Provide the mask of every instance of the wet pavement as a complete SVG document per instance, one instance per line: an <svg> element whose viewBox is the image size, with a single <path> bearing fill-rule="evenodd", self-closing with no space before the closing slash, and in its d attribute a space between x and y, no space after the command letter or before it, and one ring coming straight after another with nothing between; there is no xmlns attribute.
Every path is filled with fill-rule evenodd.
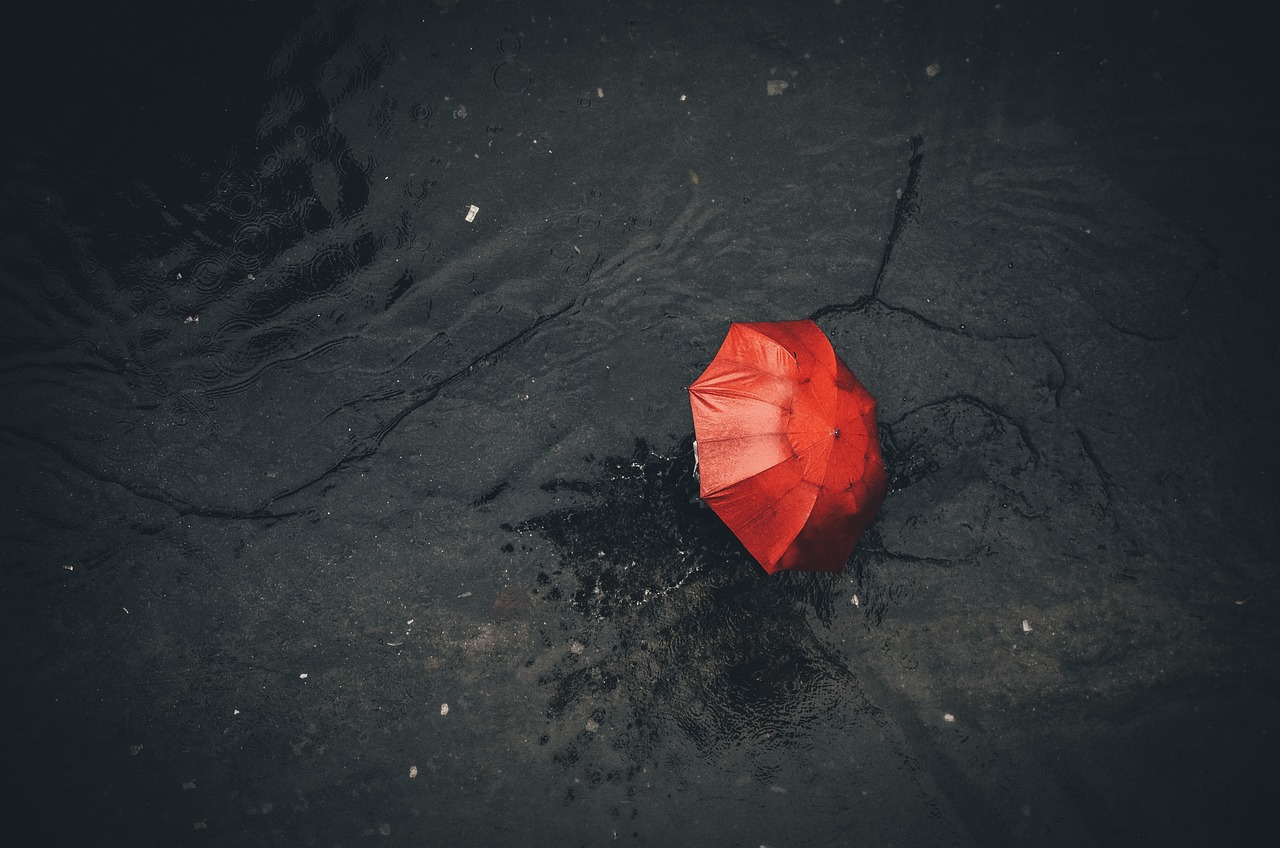
<svg viewBox="0 0 1280 848"><path fill-rule="evenodd" d="M1276 278L1266 259L1276 226L1274 72L1248 19L1190 4L461 2L256 6L193 21L144 3L75 20L56 66L38 39L7 55L32 83L15 96L2 191L0 478L9 803L50 844L149 845L1191 845L1275 835L1278 504ZM711 359L731 322L814 318L878 402L890 495L843 575L765 575L696 496L687 387Z"/></svg>

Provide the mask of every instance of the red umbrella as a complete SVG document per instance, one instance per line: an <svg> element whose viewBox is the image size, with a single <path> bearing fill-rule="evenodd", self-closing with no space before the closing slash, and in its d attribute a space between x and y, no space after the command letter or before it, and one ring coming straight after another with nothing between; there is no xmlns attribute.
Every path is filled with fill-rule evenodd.
<svg viewBox="0 0 1280 848"><path fill-rule="evenodd" d="M878 510L885 496L887 482L877 436L876 401L835 353L827 337L812 320L733 324L715 358L690 388L700 479L700 494L769 574L782 570L840 571Z"/></svg>

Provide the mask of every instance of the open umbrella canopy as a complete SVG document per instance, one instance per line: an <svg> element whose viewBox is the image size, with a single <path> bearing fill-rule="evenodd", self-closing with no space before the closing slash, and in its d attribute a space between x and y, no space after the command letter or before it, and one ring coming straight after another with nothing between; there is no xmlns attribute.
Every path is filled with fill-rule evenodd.
<svg viewBox="0 0 1280 848"><path fill-rule="evenodd" d="M876 402L837 355L822 330L811 320L732 324L715 358L689 389L697 443L701 497L716 512L765 570L841 571L884 499L887 482L877 435Z"/></svg>

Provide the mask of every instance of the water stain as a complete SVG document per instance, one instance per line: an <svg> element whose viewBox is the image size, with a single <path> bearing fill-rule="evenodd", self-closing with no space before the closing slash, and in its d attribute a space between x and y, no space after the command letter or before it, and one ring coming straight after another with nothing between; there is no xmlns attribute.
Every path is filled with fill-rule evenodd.
<svg viewBox="0 0 1280 848"><path fill-rule="evenodd" d="M556 759L571 766L603 735L628 764L628 777L654 759L675 734L692 741L703 756L712 759L731 748L753 747L762 752L803 739L811 723L847 698L852 675L818 633L831 622L835 589L845 575L784 573L770 577L755 563L717 517L698 500L690 438L665 455L638 440L631 456L595 460L601 474L594 480L556 479L543 488L575 494L576 504L529 521L519 529L536 531L557 547L560 567L539 573L536 595L557 607L567 651L539 680L546 687L549 727L576 719L588 729L562 743ZM767 781L770 769L761 765L754 777Z"/></svg>

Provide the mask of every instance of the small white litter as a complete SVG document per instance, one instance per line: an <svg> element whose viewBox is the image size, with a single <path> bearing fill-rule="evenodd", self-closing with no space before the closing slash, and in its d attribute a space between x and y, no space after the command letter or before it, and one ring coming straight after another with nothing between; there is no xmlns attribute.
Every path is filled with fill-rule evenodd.
<svg viewBox="0 0 1280 848"><path fill-rule="evenodd" d="M466 222L474 222L480 210L479 207L473 204L469 206L465 218Z"/></svg>

